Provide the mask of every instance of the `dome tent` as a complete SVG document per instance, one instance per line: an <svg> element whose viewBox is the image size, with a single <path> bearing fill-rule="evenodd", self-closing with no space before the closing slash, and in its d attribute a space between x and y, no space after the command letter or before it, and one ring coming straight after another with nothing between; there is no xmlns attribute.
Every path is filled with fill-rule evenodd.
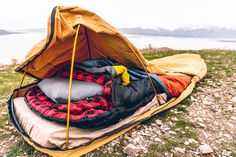
<svg viewBox="0 0 236 157"><path fill-rule="evenodd" d="M79 63L89 59L104 58L104 57L112 59L124 65L140 68L144 68L148 70L148 72L160 75L167 75L171 73L179 74L184 73L192 76L191 82L189 85L179 97L173 98L168 102L161 106L157 106L139 116L128 124L110 132L83 146L68 150L52 149L46 148L34 142L21 127L17 122L17 118L14 117L13 100L14 98L22 96L25 92L32 84L14 90L12 95L8 102L9 112L10 118L13 124L27 142L38 150L53 156L77 156L82 155L110 141L123 134L143 121L158 113L167 109L177 104L190 94L196 83L198 81L206 74L206 65L199 55L191 54L183 54L147 61L137 49L121 34L114 28L94 13L78 7L55 7L50 16L48 23L48 33L47 38L34 46L27 55L25 61L14 70L39 79L43 79L49 77L50 72L54 71L67 63L71 63L73 43L76 33L76 28L79 28L77 44L74 61ZM154 100L155 103L158 100Z"/></svg>
<svg viewBox="0 0 236 157"><path fill-rule="evenodd" d="M93 59L105 57L113 59L124 65L128 65L137 67L142 68L135 54L140 58L144 65L148 67L149 62L145 60L141 53L121 34L117 30L95 14L91 12L81 8L77 7L55 7L52 12L49 19L48 24L48 34L47 38L43 40L34 46L29 52L26 57L25 61L16 68L15 71L20 72L26 71L27 74L40 79L45 78L45 74L52 70L63 63L67 62L71 60L71 52L73 47L73 43L76 31L77 26L80 25L80 29L79 30L75 60L79 62L89 59ZM163 73L156 68L153 72Z"/></svg>

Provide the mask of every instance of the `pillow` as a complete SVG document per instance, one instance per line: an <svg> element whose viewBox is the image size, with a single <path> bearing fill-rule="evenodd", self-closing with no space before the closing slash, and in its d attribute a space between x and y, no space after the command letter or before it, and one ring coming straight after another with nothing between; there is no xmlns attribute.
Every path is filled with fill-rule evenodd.
<svg viewBox="0 0 236 157"><path fill-rule="evenodd" d="M58 103L67 103L68 99L68 98L69 78L57 77L51 77L53 78L48 78L41 81L38 85L39 87L45 94L46 95L54 101ZM72 90L71 97L71 101L76 101L84 99L88 97L91 97L101 95L103 94L102 89L102 85L92 82L81 81L75 80L73 78Z"/></svg>

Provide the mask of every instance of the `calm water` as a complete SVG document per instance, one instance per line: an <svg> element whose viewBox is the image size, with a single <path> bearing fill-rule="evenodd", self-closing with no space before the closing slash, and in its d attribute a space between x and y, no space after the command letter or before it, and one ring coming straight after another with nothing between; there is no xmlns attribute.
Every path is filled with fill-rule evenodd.
<svg viewBox="0 0 236 157"><path fill-rule="evenodd" d="M236 37L235 39L213 38L190 38L168 37L149 36L139 35L132 35L128 34L130 35L124 35L138 48L147 48L150 43L152 47L167 47L175 49L184 50L195 50L215 48L220 49L232 49L236 50ZM0 63L8 64L11 63L11 59L14 58L20 61L22 61L24 58L26 54L31 48L35 44L45 37L47 33L30 33L28 34L22 34L4 35L0 35Z"/></svg>

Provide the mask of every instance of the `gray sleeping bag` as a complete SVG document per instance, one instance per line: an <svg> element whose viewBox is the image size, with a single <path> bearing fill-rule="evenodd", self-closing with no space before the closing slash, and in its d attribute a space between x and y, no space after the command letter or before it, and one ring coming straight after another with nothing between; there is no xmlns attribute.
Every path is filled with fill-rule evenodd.
<svg viewBox="0 0 236 157"><path fill-rule="evenodd" d="M53 78L48 78L41 81L38 85L40 88L47 96L53 100L58 103L67 103L68 99L68 98L69 78L57 77L51 77ZM73 78L72 90L71 97L71 101L75 101L84 99L88 97L97 96L102 95L102 85L92 82L81 81L75 80Z"/></svg>

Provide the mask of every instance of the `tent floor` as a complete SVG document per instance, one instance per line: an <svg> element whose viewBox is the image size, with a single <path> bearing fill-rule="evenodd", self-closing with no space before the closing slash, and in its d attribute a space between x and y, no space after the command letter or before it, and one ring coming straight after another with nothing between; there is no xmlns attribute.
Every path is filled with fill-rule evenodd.
<svg viewBox="0 0 236 157"><path fill-rule="evenodd" d="M36 114L31 110L30 110L25 101L23 97L19 97L14 99L14 106L15 114L21 127L31 138L34 141L40 145L47 148L65 148L65 143L66 127L60 124L44 119ZM70 133L69 148L73 148L86 143L90 142L100 137L104 137L104 134L109 133L133 121L139 116L145 112L146 112L156 104L156 98L155 98L145 106L136 111L134 114L118 123L108 127L104 128L86 129L82 129L74 127L70 127Z"/></svg>

